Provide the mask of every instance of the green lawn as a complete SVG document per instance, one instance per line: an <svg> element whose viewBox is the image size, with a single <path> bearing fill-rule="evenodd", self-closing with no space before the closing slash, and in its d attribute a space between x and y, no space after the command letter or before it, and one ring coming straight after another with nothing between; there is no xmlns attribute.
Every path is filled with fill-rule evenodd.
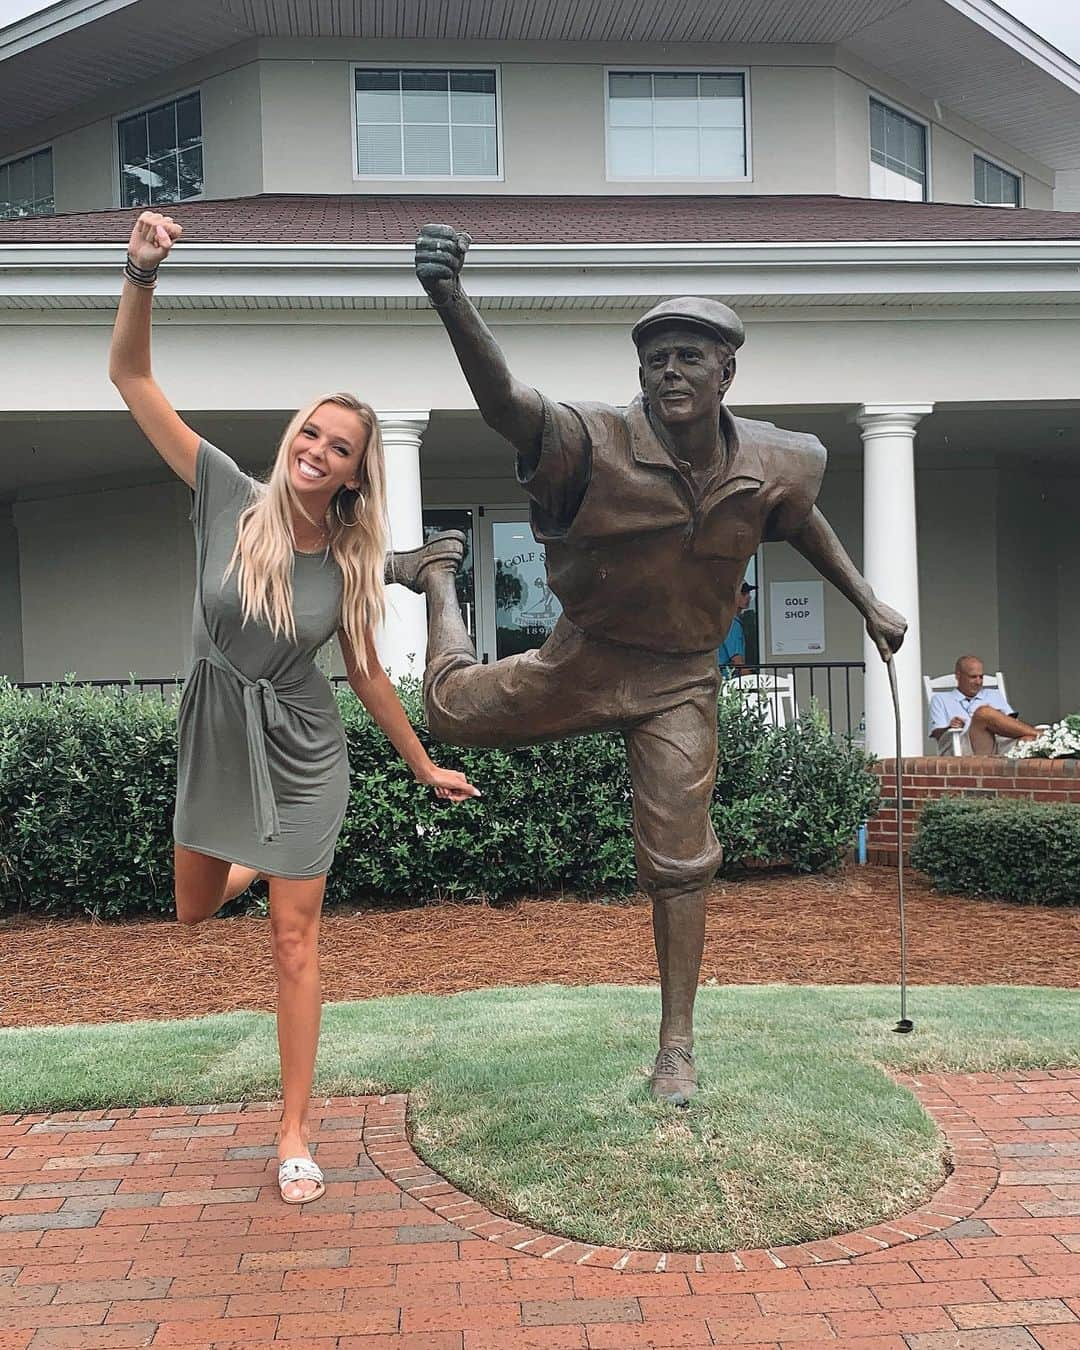
<svg viewBox="0 0 1080 1350"><path fill-rule="evenodd" d="M655 989L547 986L331 1005L326 1010L317 1079L319 1093L411 1092L413 1143L431 1165L492 1208L568 1236L621 1245L706 1250L797 1241L855 1228L901 1213L933 1189L944 1175L943 1141L910 1093L894 1084L887 1071L1035 1068L1080 1064L1080 995L1065 989L931 987L910 991L915 1034L896 1036L896 991L874 987L707 987L699 995L698 1036L702 1091L689 1112L658 1106L646 1095L659 1005ZM191 1021L0 1031L0 1112L274 1097L277 1090L274 1021L264 1014L234 1014Z"/></svg>

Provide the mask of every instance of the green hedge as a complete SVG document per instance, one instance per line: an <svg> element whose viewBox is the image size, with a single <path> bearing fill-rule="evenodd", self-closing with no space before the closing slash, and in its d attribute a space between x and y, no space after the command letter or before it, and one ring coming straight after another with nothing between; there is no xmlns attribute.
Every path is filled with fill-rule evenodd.
<svg viewBox="0 0 1080 1350"><path fill-rule="evenodd" d="M417 786L357 700L347 690L339 696L352 769L352 794L328 888L330 901L388 902L446 897L501 897L543 890L622 896L634 889L630 786L620 737L599 734L510 752L431 746L438 763L464 769L484 793L482 800L459 808L438 801ZM171 910L171 822L175 776L175 706L149 696L110 694L73 686L55 688L42 697L0 685L0 907L29 907L45 913L84 912L102 917ZM808 872L841 862L860 823L875 810L879 789L862 752L831 737L820 719L807 718L784 730L770 729L737 699L720 699L720 764L712 814L730 866L743 861L782 862ZM406 708L425 741L418 685L408 681L399 688Z"/></svg>
<svg viewBox="0 0 1080 1350"><path fill-rule="evenodd" d="M929 802L921 812L911 853L912 864L929 875L937 889L1023 902L1080 905L1080 806L1011 799L980 800L944 798Z"/></svg>

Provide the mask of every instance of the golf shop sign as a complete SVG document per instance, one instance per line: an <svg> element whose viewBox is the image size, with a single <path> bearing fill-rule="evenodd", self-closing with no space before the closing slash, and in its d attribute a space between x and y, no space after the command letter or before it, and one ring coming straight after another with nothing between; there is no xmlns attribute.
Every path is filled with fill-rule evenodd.
<svg viewBox="0 0 1080 1350"><path fill-rule="evenodd" d="M795 580L770 583L769 594L771 650L777 657L808 654L821 655L825 650L824 588L821 580Z"/></svg>

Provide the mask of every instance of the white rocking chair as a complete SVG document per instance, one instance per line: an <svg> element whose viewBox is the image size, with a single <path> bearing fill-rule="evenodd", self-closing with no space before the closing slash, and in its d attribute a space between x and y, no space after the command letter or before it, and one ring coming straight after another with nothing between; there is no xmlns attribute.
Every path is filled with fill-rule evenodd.
<svg viewBox="0 0 1080 1350"><path fill-rule="evenodd" d="M724 682L725 692L732 693L736 692L748 702L762 708L770 725L781 728L796 720L795 683L794 674L776 674L769 672L754 672L732 676Z"/></svg>

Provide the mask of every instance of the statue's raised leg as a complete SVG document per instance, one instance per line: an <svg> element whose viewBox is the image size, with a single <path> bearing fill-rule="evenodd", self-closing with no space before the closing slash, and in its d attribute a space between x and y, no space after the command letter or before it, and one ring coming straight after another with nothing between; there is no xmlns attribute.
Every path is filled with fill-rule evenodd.
<svg viewBox="0 0 1080 1350"><path fill-rule="evenodd" d="M608 648L601 650L563 617L541 648L509 656L489 664L479 662L465 626L453 580L462 545L454 536L440 536L408 555L395 555L395 579L426 596L428 607L428 639L424 686L425 708L429 728L435 737L448 744L505 747L546 741L600 729L615 729L615 701L609 696L620 670L611 664Z"/></svg>
<svg viewBox="0 0 1080 1350"><path fill-rule="evenodd" d="M435 536L419 548L388 555L384 575L387 584L397 583L426 596L428 612L427 668L450 652L468 663L476 663L475 649L464 622L456 592L455 577L465 553L466 541L464 534L458 531L446 531Z"/></svg>

